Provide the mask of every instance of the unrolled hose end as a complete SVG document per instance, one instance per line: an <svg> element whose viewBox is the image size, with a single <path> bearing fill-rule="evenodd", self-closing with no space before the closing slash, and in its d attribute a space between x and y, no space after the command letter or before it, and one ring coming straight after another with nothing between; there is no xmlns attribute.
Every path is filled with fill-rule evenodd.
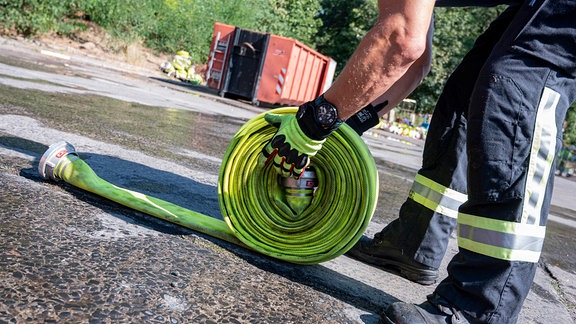
<svg viewBox="0 0 576 324"><path fill-rule="evenodd" d="M314 196L314 191L318 184L316 174L313 168L307 168L301 178L297 180L291 177L287 177L283 179L283 184L285 191L285 195L286 201L290 208L299 216L311 203Z"/></svg>
<svg viewBox="0 0 576 324"><path fill-rule="evenodd" d="M58 178L54 171L55 171L57 165L69 154L78 155L73 145L65 141L61 141L50 145L47 151L42 156L38 166L38 170L41 176L46 179L58 180Z"/></svg>

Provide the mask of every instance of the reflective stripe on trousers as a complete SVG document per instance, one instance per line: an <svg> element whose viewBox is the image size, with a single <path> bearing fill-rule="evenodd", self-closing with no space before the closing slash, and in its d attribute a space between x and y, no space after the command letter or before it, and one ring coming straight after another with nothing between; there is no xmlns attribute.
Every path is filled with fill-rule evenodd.
<svg viewBox="0 0 576 324"><path fill-rule="evenodd" d="M446 187L420 174L416 175L409 196L412 200L435 212L452 218L457 218L459 206L466 201L467 195Z"/></svg>
<svg viewBox="0 0 576 324"><path fill-rule="evenodd" d="M538 107L532 144L531 145L521 218L521 222L513 222L498 220L462 213L458 214L458 243L460 247L484 255L504 260L513 261L538 262L544 241L546 227L540 225L541 211L544 201L546 189L554 160L557 133L556 108L560 97L559 93L545 86Z"/></svg>

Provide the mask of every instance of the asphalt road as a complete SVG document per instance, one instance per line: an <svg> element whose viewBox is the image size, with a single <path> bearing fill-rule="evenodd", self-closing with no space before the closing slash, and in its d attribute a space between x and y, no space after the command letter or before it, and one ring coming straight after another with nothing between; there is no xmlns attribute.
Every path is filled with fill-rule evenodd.
<svg viewBox="0 0 576 324"><path fill-rule="evenodd" d="M220 162L228 142L241 125L264 109L219 97L209 91L165 79L159 71L149 71L66 52L62 49L0 39L0 247L0 322L68 322L72 323L143 322L186 323L190 322L335 323L377 323L379 311L395 300L420 303L435 286L421 286L343 256L315 266L301 266L282 262L131 210L66 184L47 181L38 176L38 160L50 144L64 140L72 143L86 162L103 178L117 185L151 195L216 218L220 217L216 187ZM535 280L520 317L520 323L572 323L576 317L576 273L574 228L576 224L576 183L564 178L557 178L545 249ZM364 136L377 162L380 179L379 201L375 216L366 234L371 236L397 215L419 165L422 143L376 130ZM458 248L453 238L440 274L446 275L445 265Z"/></svg>

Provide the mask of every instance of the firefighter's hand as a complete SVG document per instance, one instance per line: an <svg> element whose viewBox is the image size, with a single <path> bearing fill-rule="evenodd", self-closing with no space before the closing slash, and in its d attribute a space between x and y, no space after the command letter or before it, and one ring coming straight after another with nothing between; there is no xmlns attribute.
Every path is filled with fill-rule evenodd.
<svg viewBox="0 0 576 324"><path fill-rule="evenodd" d="M271 140L263 149L260 158L264 166L273 163L273 166L281 176L299 178L310 163L310 157L314 156L321 148L326 139L314 140L305 135L299 125L294 114L276 114L270 113L265 115L265 120L270 124L278 128L278 130Z"/></svg>

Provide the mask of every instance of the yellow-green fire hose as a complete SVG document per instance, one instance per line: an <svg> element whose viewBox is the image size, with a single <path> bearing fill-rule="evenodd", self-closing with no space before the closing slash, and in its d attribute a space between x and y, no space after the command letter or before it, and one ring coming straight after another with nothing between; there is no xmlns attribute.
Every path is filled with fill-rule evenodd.
<svg viewBox="0 0 576 324"><path fill-rule="evenodd" d="M75 186L139 211L236 244L250 248L260 253L286 261L302 264L314 264L326 261L343 254L356 243L368 225L376 206L378 191L378 175L374 160L365 144L355 132L346 125L342 126L327 139L322 148L311 160L320 183L309 206L300 213L293 212L285 200L284 189L278 176L271 167L263 169L258 163L258 157L263 147L271 138L277 129L264 121L264 114L260 114L241 127L228 146L220 171L218 189L220 207L225 221L219 220L153 197L116 186L98 177L90 167L78 157L72 145L62 142L52 145L40 160L39 169L42 176L56 180L61 179ZM280 114L295 113L296 108L279 108L269 112Z"/></svg>

